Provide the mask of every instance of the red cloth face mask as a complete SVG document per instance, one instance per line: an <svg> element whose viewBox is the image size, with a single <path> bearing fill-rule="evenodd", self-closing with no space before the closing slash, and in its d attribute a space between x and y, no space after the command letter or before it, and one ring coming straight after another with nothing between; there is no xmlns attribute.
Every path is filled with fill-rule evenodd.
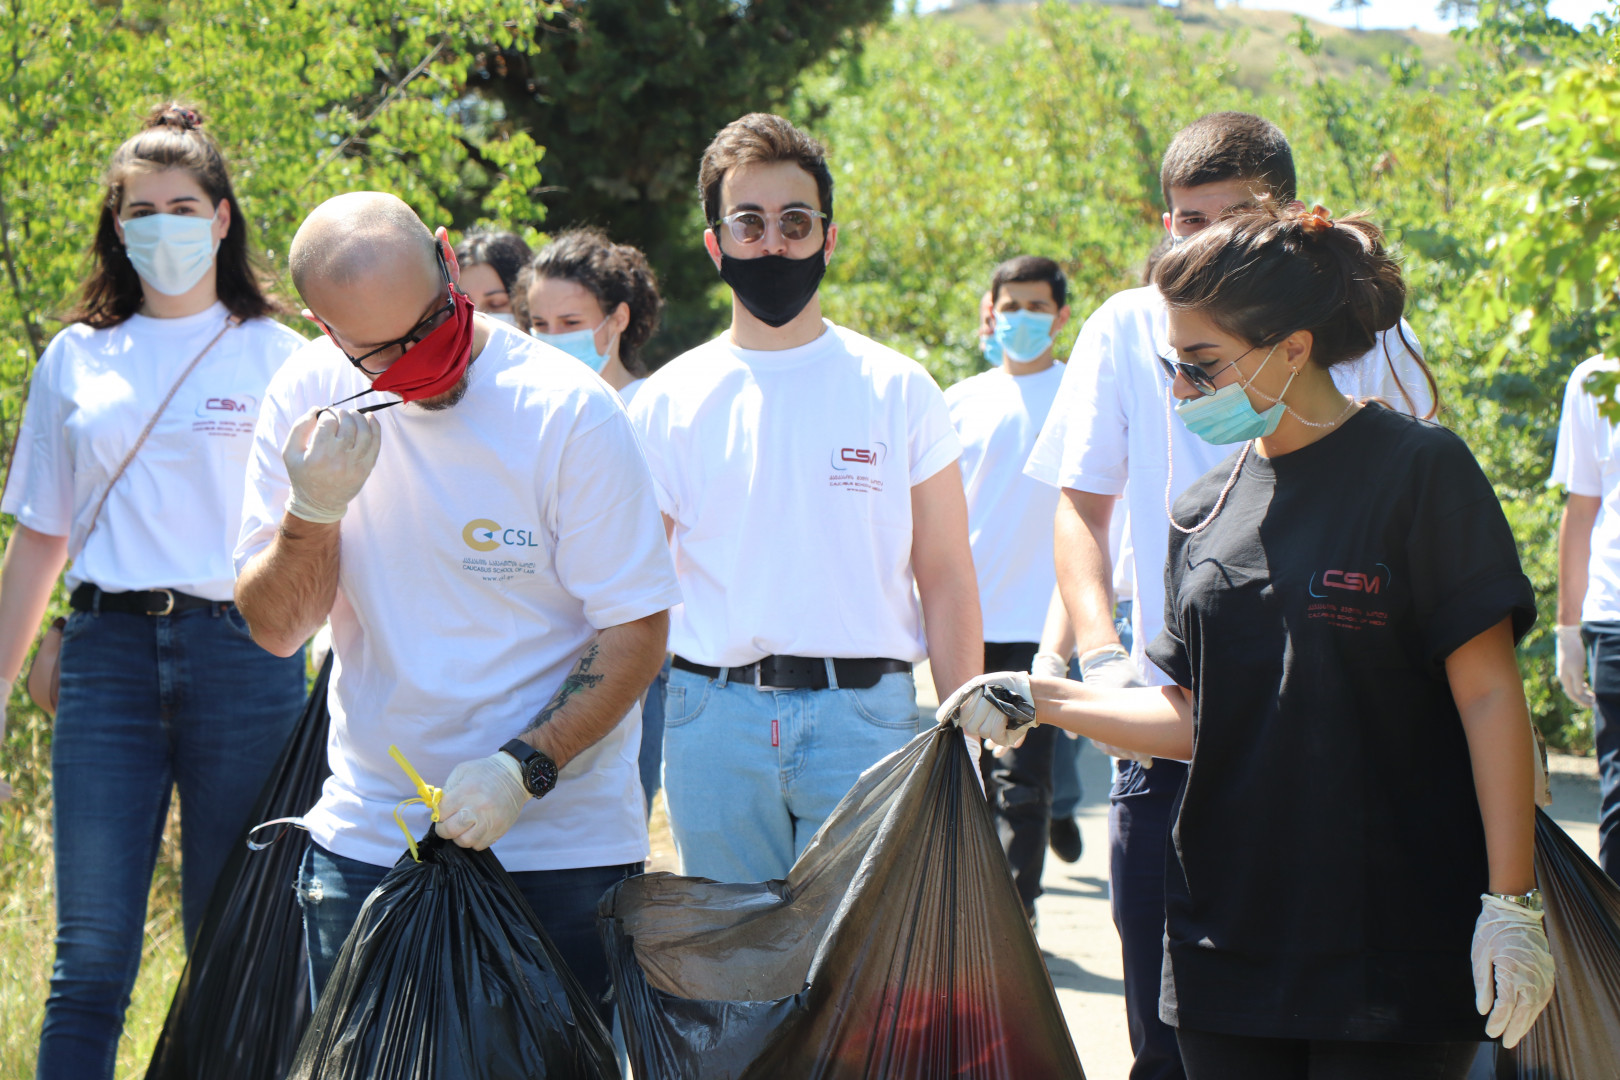
<svg viewBox="0 0 1620 1080"><path fill-rule="evenodd" d="M412 347L375 379L370 389L396 393L406 402L435 397L451 390L463 376L471 361L474 312L474 302L452 284L449 288L454 310L449 319Z"/></svg>

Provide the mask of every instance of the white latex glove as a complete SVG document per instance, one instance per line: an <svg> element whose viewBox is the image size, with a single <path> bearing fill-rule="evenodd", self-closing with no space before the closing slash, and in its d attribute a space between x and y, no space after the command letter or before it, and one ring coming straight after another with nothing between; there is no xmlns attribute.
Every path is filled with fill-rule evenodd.
<svg viewBox="0 0 1620 1080"><path fill-rule="evenodd" d="M1031 665L1031 675L1059 679L1067 679L1069 667L1066 659L1058 654L1049 652L1038 652L1033 659ZM1065 729L1061 729L1066 737L1071 740L1076 740L1081 737L1076 733Z"/></svg>
<svg viewBox="0 0 1620 1080"><path fill-rule="evenodd" d="M1002 672L977 676L952 693L936 712L936 720L942 724L958 724L966 734L1016 749L1035 725L1035 712L1028 674L1023 672Z"/></svg>
<svg viewBox="0 0 1620 1080"><path fill-rule="evenodd" d="M1587 654L1578 625L1568 626L1555 626L1555 652L1557 677L1569 699L1580 707L1591 708L1595 703L1595 697L1588 683L1587 674Z"/></svg>
<svg viewBox="0 0 1620 1080"><path fill-rule="evenodd" d="M1543 915L1485 893L1474 934L1471 955L1478 1013L1487 1016L1486 1033L1489 1038L1501 1037L1503 1048L1512 1048L1521 1040L1549 1001L1553 993L1554 965L1543 927Z"/></svg>
<svg viewBox="0 0 1620 1080"><path fill-rule="evenodd" d="M1122 645L1114 643L1083 653L1079 659L1083 682L1101 688L1129 688L1145 686L1136 665ZM1093 746L1110 757L1135 761L1144 768L1151 768L1153 760L1150 755L1124 749L1092 739Z"/></svg>
<svg viewBox="0 0 1620 1080"><path fill-rule="evenodd" d="M511 828L530 796L523 784L521 766L511 755L500 750L490 756L461 763L452 770L444 787L439 806L440 819L437 825L439 835L464 847L483 850L489 847Z"/></svg>
<svg viewBox="0 0 1620 1080"><path fill-rule="evenodd" d="M309 410L291 429L282 451L292 490L285 510L301 519L316 523L329 523L341 520L350 501L358 494L376 462L381 441L379 420L372 414L363 414L354 410L322 408Z"/></svg>

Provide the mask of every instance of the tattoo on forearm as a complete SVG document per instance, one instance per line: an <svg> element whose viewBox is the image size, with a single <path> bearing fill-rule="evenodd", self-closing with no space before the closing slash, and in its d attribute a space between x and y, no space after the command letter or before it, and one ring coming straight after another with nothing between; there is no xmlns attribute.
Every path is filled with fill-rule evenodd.
<svg viewBox="0 0 1620 1080"><path fill-rule="evenodd" d="M573 669L548 703L525 729L525 732L534 730L545 724L577 693L594 687L600 683L604 676L591 671L599 652L598 643L593 641L580 658Z"/></svg>

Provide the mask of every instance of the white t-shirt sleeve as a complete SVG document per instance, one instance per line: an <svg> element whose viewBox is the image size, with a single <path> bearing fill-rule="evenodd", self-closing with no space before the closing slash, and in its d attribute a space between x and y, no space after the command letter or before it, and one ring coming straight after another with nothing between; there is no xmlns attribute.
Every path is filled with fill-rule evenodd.
<svg viewBox="0 0 1620 1080"><path fill-rule="evenodd" d="M1598 413L1596 400L1584 388L1585 379L1603 362L1599 357L1578 366L1566 383L1549 486L1563 486L1571 495L1600 496L1604 495L1601 463L1599 459L1600 425L1609 423Z"/></svg>
<svg viewBox="0 0 1620 1080"><path fill-rule="evenodd" d="M588 417L581 428L570 434L558 466L554 529L556 538L555 566L562 588L583 602L585 619L598 630L636 620L681 603L681 596L647 466L636 435L624 411L616 407L603 419L593 424Z"/></svg>
<svg viewBox="0 0 1620 1080"><path fill-rule="evenodd" d="M914 374L906 396L908 413L909 469L910 483L914 488L962 456L962 445L951 419L945 397L932 378L919 366Z"/></svg>
<svg viewBox="0 0 1620 1080"><path fill-rule="evenodd" d="M1094 314L1082 327L1052 408L1024 470L1027 476L1058 487L1114 496L1123 493L1127 478L1129 420L1120 398L1110 313L1106 308Z"/></svg>
<svg viewBox="0 0 1620 1080"><path fill-rule="evenodd" d="M74 469L65 429L67 403L56 387L53 375L60 361L60 337L48 347L31 377L29 397L16 441L8 480L0 509L15 516L20 524L48 536L69 536L74 512Z"/></svg>
<svg viewBox="0 0 1620 1080"><path fill-rule="evenodd" d="M633 403L628 407L631 426L640 443L659 510L673 519L679 520L678 485L670 470L669 419L669 401L666 396L656 393L642 394L638 392Z"/></svg>
<svg viewBox="0 0 1620 1080"><path fill-rule="evenodd" d="M298 407L297 370L303 366L294 361L286 364L270 382L256 425L247 468L240 533L234 555L235 568L238 575L249 560L269 545L280 525L291 488L281 449L291 428L304 410Z"/></svg>
<svg viewBox="0 0 1620 1080"><path fill-rule="evenodd" d="M1429 385L1418 359L1422 352L1414 331L1403 319L1399 325L1399 332L1393 329L1381 333L1374 348L1355 361L1335 366L1332 370L1335 382L1343 393L1358 399L1378 398L1395 410L1420 417L1429 412L1432 402Z"/></svg>

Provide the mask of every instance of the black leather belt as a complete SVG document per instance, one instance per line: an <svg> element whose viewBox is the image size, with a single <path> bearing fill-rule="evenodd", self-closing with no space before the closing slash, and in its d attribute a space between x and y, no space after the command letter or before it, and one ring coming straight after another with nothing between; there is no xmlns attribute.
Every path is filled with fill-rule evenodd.
<svg viewBox="0 0 1620 1080"><path fill-rule="evenodd" d="M727 681L764 688L821 690L829 687L825 660L820 658L771 655L751 664L729 668ZM867 689L877 685L883 674L912 671L911 662L882 658L836 658L832 662L840 689ZM721 668L695 663L677 655L672 660L672 667L711 678L718 678Z"/></svg>
<svg viewBox="0 0 1620 1080"><path fill-rule="evenodd" d="M74 610L137 614L156 616L170 615L207 607L229 608L230 602L214 601L170 589L121 592L104 591L90 583L81 583L71 594L70 605Z"/></svg>

